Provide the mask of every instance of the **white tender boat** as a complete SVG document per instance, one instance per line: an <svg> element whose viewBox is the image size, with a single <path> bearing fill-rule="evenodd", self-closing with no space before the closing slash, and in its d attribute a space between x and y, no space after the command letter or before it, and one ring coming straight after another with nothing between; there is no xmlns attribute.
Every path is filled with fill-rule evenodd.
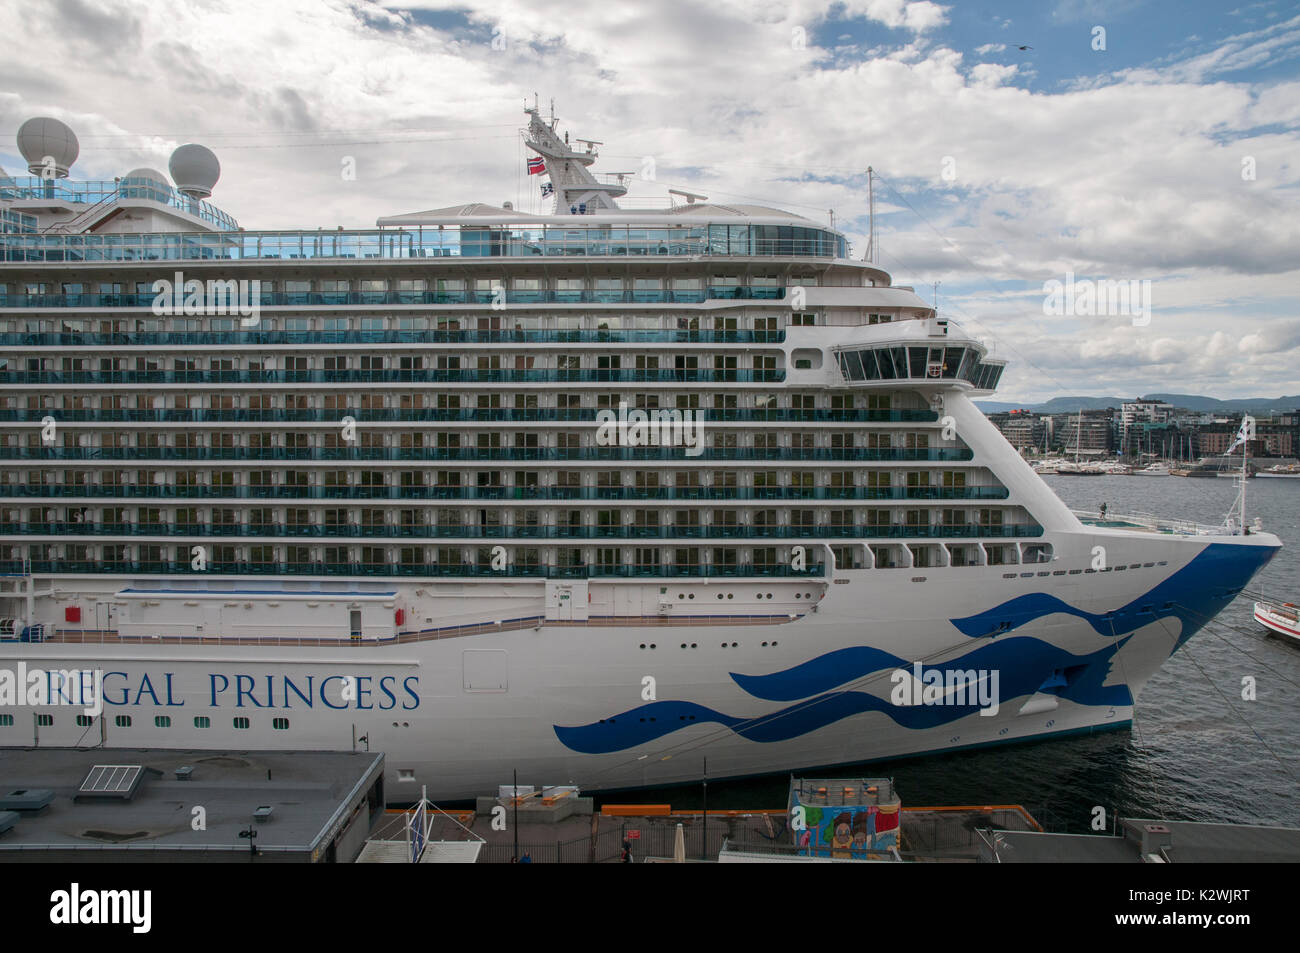
<svg viewBox="0 0 1300 953"><path fill-rule="evenodd" d="M1255 602L1254 607L1254 618L1262 625L1272 631L1286 637L1295 642L1300 643L1300 615L1295 604L1287 603Z"/></svg>

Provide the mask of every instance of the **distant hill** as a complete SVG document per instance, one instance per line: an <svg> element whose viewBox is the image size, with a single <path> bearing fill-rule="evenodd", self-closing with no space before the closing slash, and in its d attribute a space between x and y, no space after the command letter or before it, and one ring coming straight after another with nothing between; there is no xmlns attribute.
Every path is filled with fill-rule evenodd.
<svg viewBox="0 0 1300 953"><path fill-rule="evenodd" d="M1300 395L1224 400L1198 395L1156 393L1146 395L1141 399L1160 400L1173 406L1203 412L1239 413L1245 410L1256 415L1300 410ZM1129 397L1105 397L1071 396L1053 398L1045 402L1030 405L992 401L975 401L976 405L986 414L1022 409L1039 414L1053 414L1076 413L1082 410L1103 410L1109 407L1118 409L1122 403L1136 399Z"/></svg>

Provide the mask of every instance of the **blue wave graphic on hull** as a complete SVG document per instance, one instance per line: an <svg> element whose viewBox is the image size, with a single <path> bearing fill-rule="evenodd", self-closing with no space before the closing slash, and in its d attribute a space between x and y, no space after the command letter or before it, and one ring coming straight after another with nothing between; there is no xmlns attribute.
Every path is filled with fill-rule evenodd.
<svg viewBox="0 0 1300 953"><path fill-rule="evenodd" d="M1024 595L972 616L950 620L959 631L972 638L1003 635L1048 614L1064 613L1083 619L1100 635L1117 639L1091 655L1077 656L1038 638L1022 636L998 638L960 657L921 670L993 670L999 672L999 703L1042 691L1088 706L1127 706L1134 701L1126 685L1104 686L1112 658L1133 631L1160 618L1178 617L1182 627L1173 652L1197 631L1277 552L1274 548L1211 543L1187 565L1132 602L1110 613L1089 613L1044 592ZM873 673L913 668L913 662L873 646L858 646L832 651L786 670L765 675L730 674L739 687L757 699L802 702L755 717L733 716L687 701L659 701L628 710L589 725L553 727L560 742L576 752L598 754L625 750L662 737L692 723L717 723L754 742L786 741L858 713L880 711L905 728L926 729L954 721L979 710L977 706L935 705L899 706L870 693L830 690ZM880 689L888 697L891 682Z"/></svg>
<svg viewBox="0 0 1300 953"><path fill-rule="evenodd" d="M1052 595L1040 593L1022 595L976 615L950 620L956 628L969 637L978 638L1011 631L1046 615L1063 612L1084 620L1100 635L1108 637L1127 634L1159 618L1176 617L1182 622L1182 630L1175 649L1181 645L1224 605L1225 597L1232 597L1276 552L1274 548L1211 543L1184 567L1126 605L1107 613L1092 613L1074 607Z"/></svg>
<svg viewBox="0 0 1300 953"><path fill-rule="evenodd" d="M981 710L977 704L895 706L888 697L893 684L884 676L879 690L887 697L856 691L827 692L767 714L747 718L729 715L695 703L679 701L659 701L633 708L591 725L553 727L559 740L573 751L595 754L624 750L662 737L692 723L711 722L727 727L749 740L766 743L784 741L811 732L850 716L871 711L881 712L903 727L922 730L951 722ZM999 702L1031 694L1044 685L1044 673L1060 673L1061 686L1052 690L1061 697L1087 705L1128 706L1133 700L1126 685L1103 686L1114 653L1128 640L1120 640L1089 655L1078 656L1037 638L1013 637L977 648L959 659L932 666L921 665L922 671L995 670L999 672ZM884 667L912 670L912 662L873 649L889 662ZM854 650L841 650L817 661ZM841 677L841 684L855 676Z"/></svg>
<svg viewBox="0 0 1300 953"><path fill-rule="evenodd" d="M1231 588L1235 579L1242 586L1275 550L1212 543L1184 567L1137 599L1111 613L1090 613L1076 608L1054 596L1042 593L1024 594L976 615L950 620L965 635L975 638L1007 634L1034 620L1058 612L1085 619L1098 634L1106 637L1126 635L1160 618L1175 617L1183 624L1175 650L1223 605L1222 593ZM773 701L790 701L826 691L875 671L911 666L911 662L874 647L860 646L833 651L789 669L765 675L730 674L734 681L751 696Z"/></svg>

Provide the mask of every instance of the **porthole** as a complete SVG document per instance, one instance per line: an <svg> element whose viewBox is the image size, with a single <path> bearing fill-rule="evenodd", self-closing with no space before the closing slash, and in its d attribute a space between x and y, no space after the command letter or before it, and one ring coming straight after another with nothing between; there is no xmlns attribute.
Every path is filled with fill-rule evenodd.
<svg viewBox="0 0 1300 953"><path fill-rule="evenodd" d="M201 729L205 729L210 727L210 718L207 716L195 716L194 721L194 727Z"/></svg>
<svg viewBox="0 0 1300 953"><path fill-rule="evenodd" d="M272 725L273 729L278 730L287 730L289 727L289 719L284 717L273 718Z"/></svg>
<svg viewBox="0 0 1300 953"><path fill-rule="evenodd" d="M240 716L233 719L233 724L234 728L243 730L249 728L250 724L249 718Z"/></svg>
<svg viewBox="0 0 1300 953"><path fill-rule="evenodd" d="M727 594L727 599L731 599L734 598L734 594L730 593Z"/></svg>
<svg viewBox="0 0 1300 953"><path fill-rule="evenodd" d="M724 597L722 593L718 593L717 598L721 601Z"/></svg>
<svg viewBox="0 0 1300 953"><path fill-rule="evenodd" d="M115 718L115 725L118 727L131 727L132 723L132 717L129 715L117 715Z"/></svg>
<svg viewBox="0 0 1300 953"><path fill-rule="evenodd" d="M49 727L53 725L53 716L46 714L38 714L36 717L36 723L38 727Z"/></svg>
<svg viewBox="0 0 1300 953"><path fill-rule="evenodd" d="M154 720L156 727L165 728L171 727L171 717L164 715L157 715Z"/></svg>
<svg viewBox="0 0 1300 953"><path fill-rule="evenodd" d="M768 642L765 641L761 643L761 647L766 647L768 646Z"/></svg>
<svg viewBox="0 0 1300 953"><path fill-rule="evenodd" d="M771 642L772 647L776 647L779 643L775 640Z"/></svg>
<svg viewBox="0 0 1300 953"><path fill-rule="evenodd" d="M694 593L690 593L692 594L689 594L688 598L693 600L695 598L695 594Z"/></svg>
<svg viewBox="0 0 1300 953"><path fill-rule="evenodd" d="M693 649L699 648L697 643L691 643L690 647Z"/></svg>
<svg viewBox="0 0 1300 953"><path fill-rule="evenodd" d="M731 645L734 649L734 647L738 647L738 643L736 642L732 642Z"/></svg>
<svg viewBox="0 0 1300 953"><path fill-rule="evenodd" d="M93 716L83 715L76 716L75 722L78 727L90 727L93 722Z"/></svg>

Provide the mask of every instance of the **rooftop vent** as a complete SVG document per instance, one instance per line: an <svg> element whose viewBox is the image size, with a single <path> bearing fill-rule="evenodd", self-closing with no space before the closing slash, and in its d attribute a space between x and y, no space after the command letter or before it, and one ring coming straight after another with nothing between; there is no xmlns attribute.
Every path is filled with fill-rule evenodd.
<svg viewBox="0 0 1300 953"><path fill-rule="evenodd" d="M49 806L54 800L54 792L49 789L13 789L0 796L0 811L13 811L40 812Z"/></svg>

